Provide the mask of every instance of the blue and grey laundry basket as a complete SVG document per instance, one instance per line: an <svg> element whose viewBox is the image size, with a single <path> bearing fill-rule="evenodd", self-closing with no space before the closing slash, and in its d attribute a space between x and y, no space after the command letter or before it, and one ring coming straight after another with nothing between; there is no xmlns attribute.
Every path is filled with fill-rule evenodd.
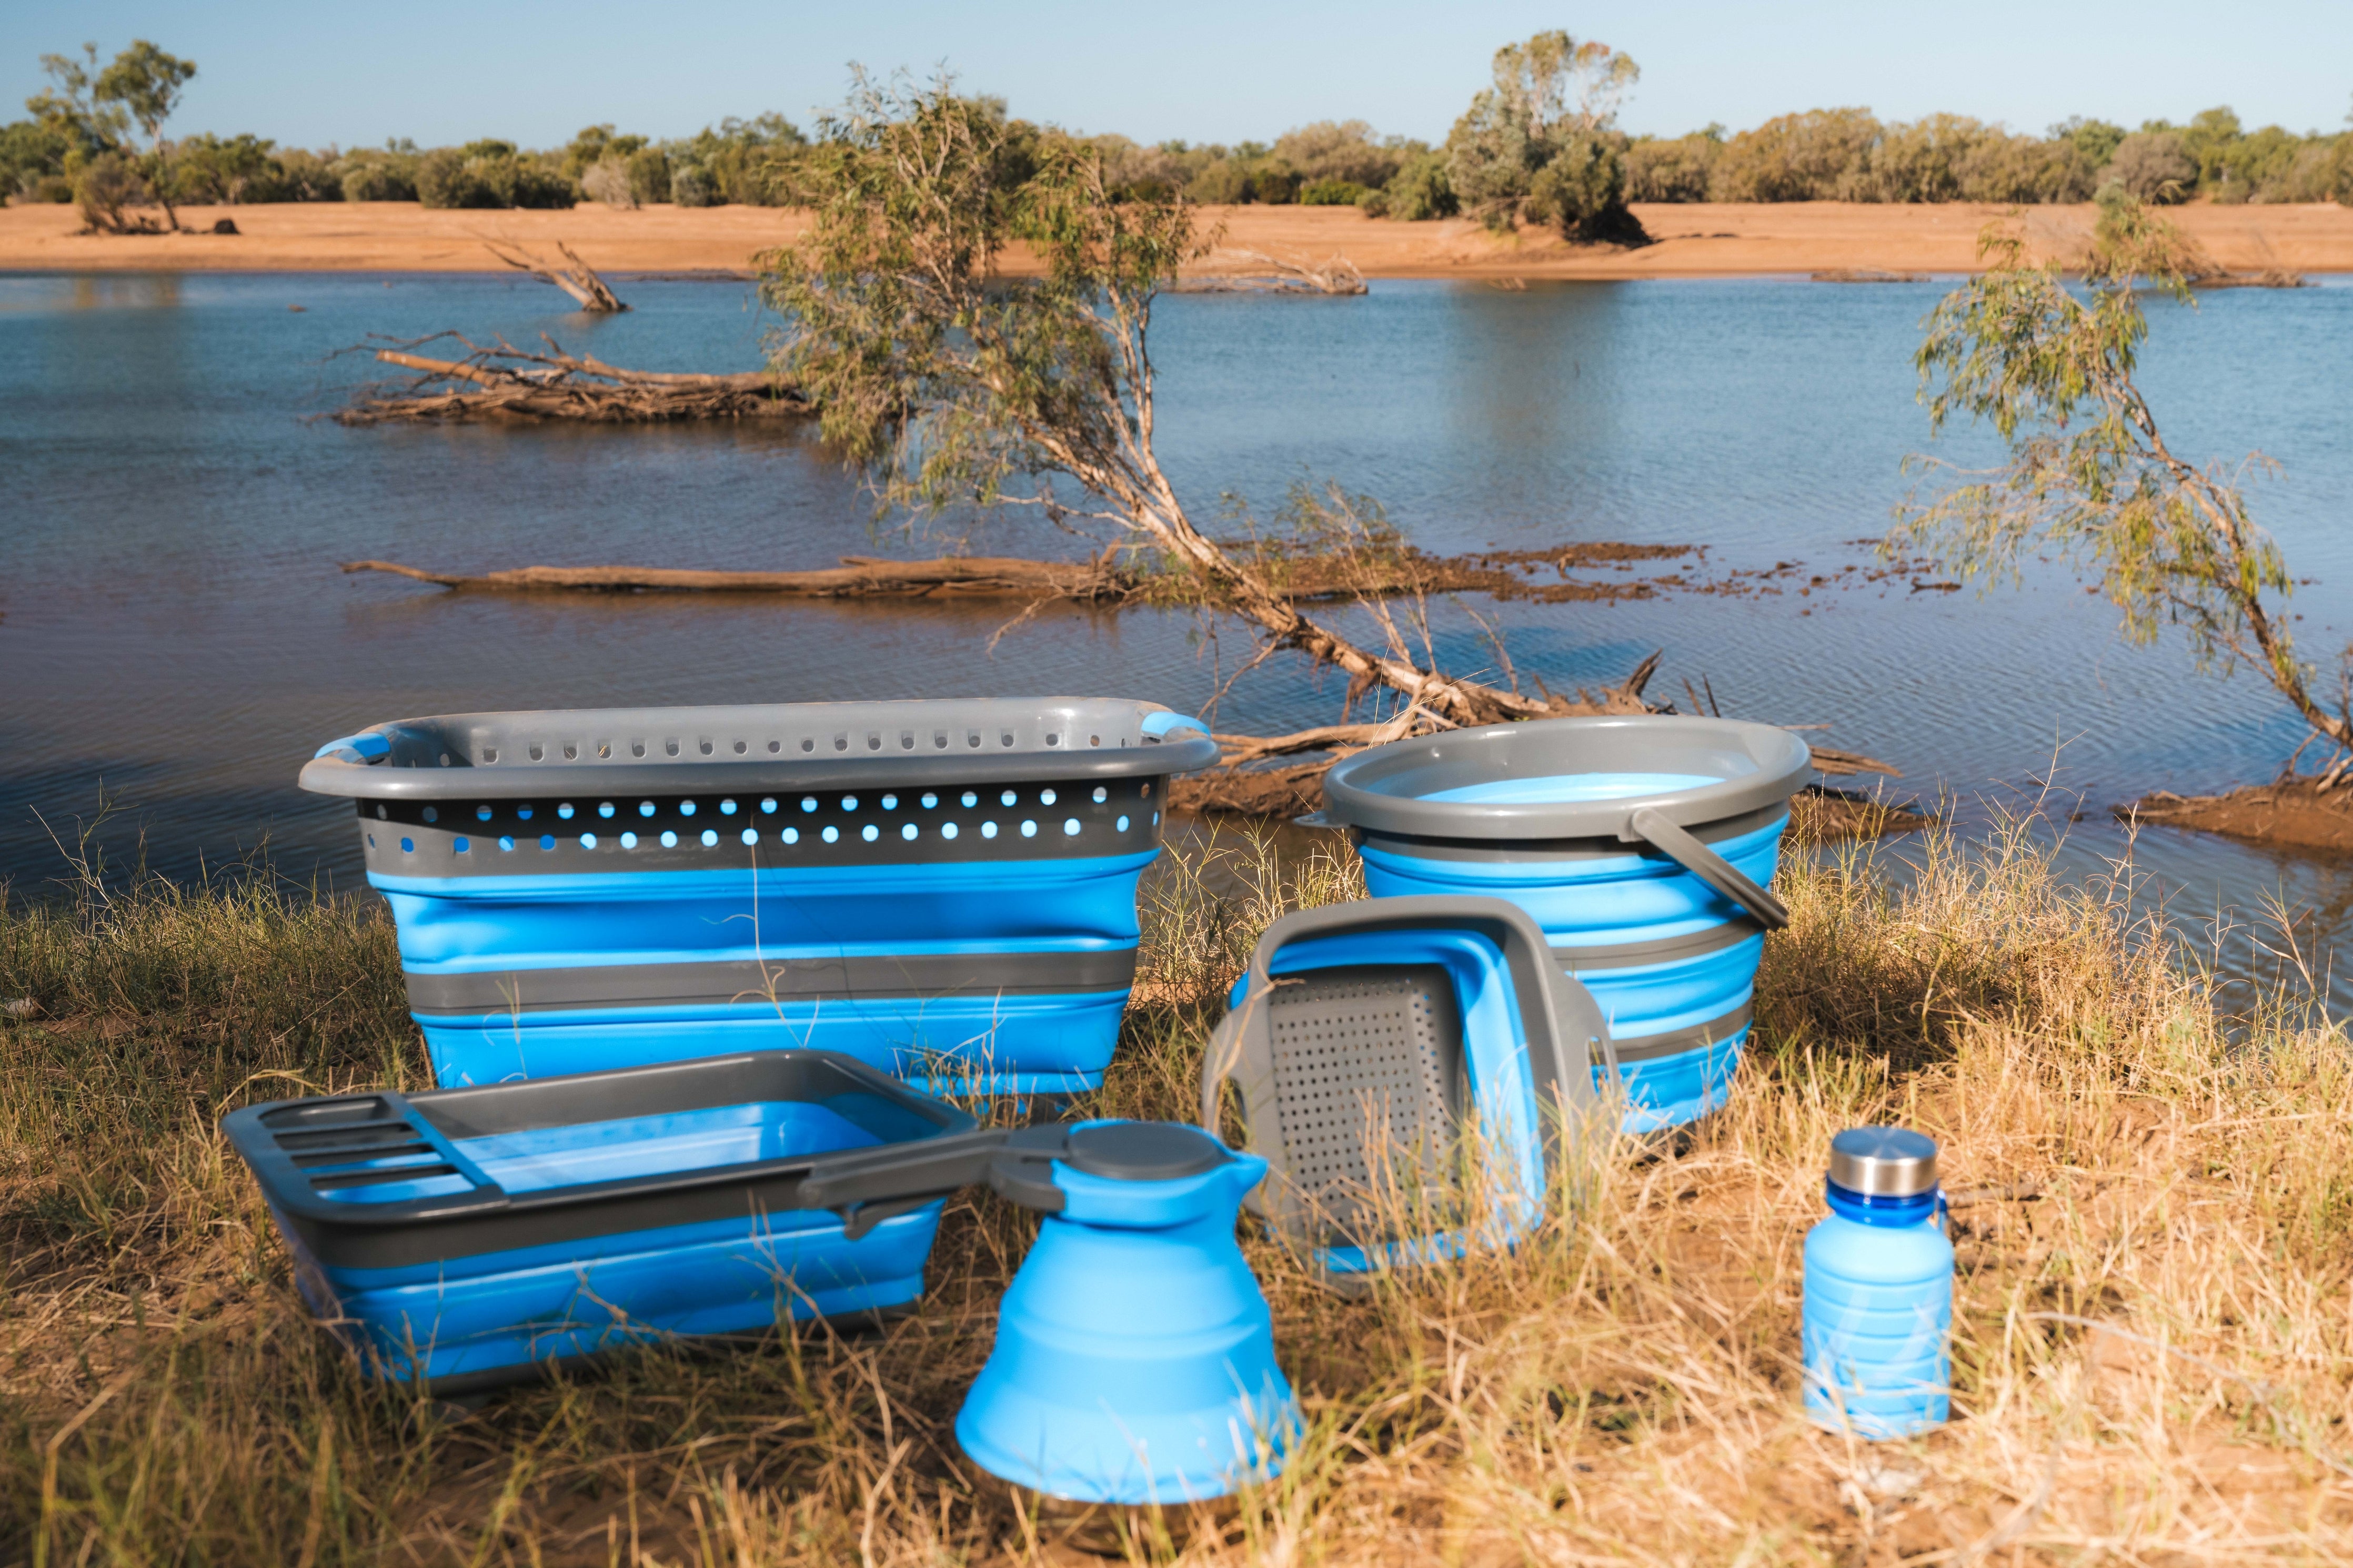
<svg viewBox="0 0 2353 1568"><path fill-rule="evenodd" d="M295 1258L297 1283L313 1310L360 1350L371 1375L455 1394L509 1382L617 1347L677 1337L740 1334L793 1317L854 1315L905 1306L918 1298L944 1196L1000 1141L964 1112L852 1059L824 1052L768 1052L409 1095L380 1091L250 1105L224 1118L223 1131L250 1169ZM889 1163L896 1182L862 1213L838 1216L809 1199L813 1174Z"/></svg>
<svg viewBox="0 0 2353 1568"><path fill-rule="evenodd" d="M301 773L304 790L355 800L369 879L392 903L411 1004L443 1087L609 1068L743 1049L831 1048L919 1081L1003 1093L1068 1093L1096 1088L1112 1053L1136 960L1136 880L1159 850L1167 777L1214 763L1218 748L1199 722L1150 703L1083 698L470 713L399 721L328 743Z"/></svg>
<svg viewBox="0 0 2353 1568"><path fill-rule="evenodd" d="M1563 719L1462 730L1371 749L1338 762L1325 776L1324 822L1348 828L1363 857L1368 890L1377 898L1440 893L1496 895L1518 904L1541 924L1557 962L1588 986L1607 1016L1630 1101L1626 1129L1641 1132L1686 1123L1724 1104L1750 1024L1754 984L1766 931L1787 923L1788 912L1769 890L1792 795L1810 776L1810 752L1793 733L1771 726L1710 718L1646 715Z"/></svg>

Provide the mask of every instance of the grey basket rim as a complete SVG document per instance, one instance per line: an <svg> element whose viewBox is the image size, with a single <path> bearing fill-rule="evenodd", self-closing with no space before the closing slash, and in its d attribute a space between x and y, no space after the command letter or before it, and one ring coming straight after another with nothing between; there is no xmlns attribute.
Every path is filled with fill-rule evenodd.
<svg viewBox="0 0 2353 1568"><path fill-rule="evenodd" d="M1630 825L1636 812L1651 808L1682 827L1699 826L1782 803L1804 785L1811 770L1811 752L1799 736L1778 727L1751 721L1684 715L1607 715L1531 721L1455 731L1368 749L1333 764L1324 782L1324 816L1334 826L1433 839L1539 840L1608 837L1633 843L1642 838ZM1582 736L1665 739L1671 729L1678 742L1696 737L1743 751L1758 764L1757 771L1707 786L1591 802L1527 804L1442 802L1386 794L1375 787L1382 779L1412 766L1451 765L1468 775L1504 776L1493 761L1493 749L1565 743Z"/></svg>
<svg viewBox="0 0 2353 1568"><path fill-rule="evenodd" d="M586 715L669 711L681 717L740 710L725 705L681 706L666 710L517 710L427 715L385 721L330 742L301 769L297 785L307 793L332 797L390 802L554 796L597 791L672 795L735 790L873 787L1165 776L1212 766L1220 750L1200 721L1154 702L1122 699L1043 697L970 700L976 708L1000 703L1028 709L1106 706L1125 709L1141 718L1170 713L1176 721L1136 747L902 755L798 756L754 760L519 763L483 768L463 760L443 768L392 767L359 756L347 743L427 726L540 719L579 721ZM899 707L934 706L939 700L764 705L782 710L833 710L880 714Z"/></svg>

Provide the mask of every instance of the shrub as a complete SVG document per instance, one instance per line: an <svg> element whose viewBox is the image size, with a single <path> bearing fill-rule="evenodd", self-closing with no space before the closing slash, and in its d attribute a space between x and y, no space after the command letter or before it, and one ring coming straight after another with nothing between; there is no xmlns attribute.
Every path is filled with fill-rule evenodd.
<svg viewBox="0 0 2353 1568"><path fill-rule="evenodd" d="M575 185L557 169L536 160L514 160L506 181L507 205L517 208L567 209L576 205L579 196Z"/></svg>
<svg viewBox="0 0 2353 1568"><path fill-rule="evenodd" d="M1250 200L1250 187L1249 174L1240 163L1227 157L1208 164L1187 184L1185 193L1191 201L1209 205L1233 205Z"/></svg>
<svg viewBox="0 0 2353 1568"><path fill-rule="evenodd" d="M2076 116L2052 126L2049 132L2050 141L2068 142L2094 172L2105 165L2127 133L2123 127L2110 122Z"/></svg>
<svg viewBox="0 0 2353 1568"><path fill-rule="evenodd" d="M1614 133L1585 131L1570 132L1560 139L1558 148L1532 178L1525 209L1528 218L1553 226L1566 239L1588 242L1631 238L1641 232L1625 205L1624 138Z"/></svg>
<svg viewBox="0 0 2353 1568"><path fill-rule="evenodd" d="M1960 199L1975 202L2017 204L2087 201L2097 186L2097 165L2074 140L2009 136L1995 130L1960 157L1956 166Z"/></svg>
<svg viewBox="0 0 2353 1568"><path fill-rule="evenodd" d="M244 132L229 140L206 133L183 139L174 150L175 176L182 198L190 202L228 205L281 199L282 171L271 154L274 142Z"/></svg>
<svg viewBox="0 0 2353 1568"><path fill-rule="evenodd" d="M718 188L708 171L698 163L679 163L672 165L670 196L676 205L686 208L702 208L720 205Z"/></svg>
<svg viewBox="0 0 2353 1568"><path fill-rule="evenodd" d="M79 163L71 176L73 194L90 229L121 234L129 226L124 215L126 208L153 205L153 195L132 159L122 153L109 151Z"/></svg>
<svg viewBox="0 0 2353 1568"><path fill-rule="evenodd" d="M576 199L572 183L554 169L516 154L512 143L483 140L460 148L442 148L425 154L417 166L416 182L417 197L425 207L446 209L512 208L560 208L572 206Z"/></svg>
<svg viewBox="0 0 2353 1568"><path fill-rule="evenodd" d="M425 208L448 209L504 206L483 181L468 168L468 159L461 149L438 148L424 155L417 166L415 184L417 198Z"/></svg>
<svg viewBox="0 0 2353 1568"><path fill-rule="evenodd" d="M0 128L0 200L54 202L71 201L71 183L66 174L67 158L77 147L74 138L55 123L26 119Z"/></svg>
<svg viewBox="0 0 2353 1568"><path fill-rule="evenodd" d="M1421 221L1455 216L1461 206L1448 175L1449 157L1443 151L1427 151L1409 158L1380 195L1384 216L1403 221Z"/></svg>
<svg viewBox="0 0 2353 1568"><path fill-rule="evenodd" d="M1855 199L1895 203L1935 203L1957 200L1961 193L1960 165L1984 143L2003 134L1969 117L1934 113L1915 121L1885 123L1863 151L1858 179L1852 183L1852 193Z"/></svg>
<svg viewBox="0 0 2353 1568"><path fill-rule="evenodd" d="M2292 202L2319 202L2334 200L2353 206L2353 134L2304 142L2280 178L2274 194L2266 194L2262 199Z"/></svg>
<svg viewBox="0 0 2353 1568"><path fill-rule="evenodd" d="M1296 201L1301 184L1299 174L1288 166L1278 162L1261 163L1250 170L1250 201L1271 205L1286 205Z"/></svg>
<svg viewBox="0 0 2353 1568"><path fill-rule="evenodd" d="M1814 110L1778 117L1730 139L1716 161L1712 195L1721 201L1758 202L1850 199L1862 184L1865 158L1881 128L1866 108Z"/></svg>
<svg viewBox="0 0 2353 1568"><path fill-rule="evenodd" d="M327 155L299 148L283 150L276 155L275 195L268 199L298 202L341 201L344 196L341 161L331 151Z"/></svg>
<svg viewBox="0 0 2353 1568"><path fill-rule="evenodd" d="M2306 144L2304 140L2274 124L2244 136L2221 163L2221 176L2213 192L2215 199L2273 202L2289 199L2283 195L2290 174ZM2232 193L2225 195L2226 184Z"/></svg>
<svg viewBox="0 0 2353 1568"><path fill-rule="evenodd" d="M1684 203L1706 201L1722 142L1703 132L1674 139L1643 138L1631 142L1625 153L1626 200L1660 203Z"/></svg>
<svg viewBox="0 0 2353 1568"><path fill-rule="evenodd" d="M1367 192L1366 186L1351 181L1335 179L1310 180L1301 185L1298 192L1298 204L1303 205L1356 205Z"/></svg>
<svg viewBox="0 0 2353 1568"><path fill-rule="evenodd" d="M630 193L639 204L667 203L670 198L670 168L669 157L660 147L648 146L632 153L628 157L627 168Z"/></svg>
<svg viewBox="0 0 2353 1568"><path fill-rule="evenodd" d="M560 163L561 171L568 179L580 180L590 168L608 158L625 163L634 153L648 144L648 137L616 134L616 127L610 122L583 128L565 149Z"/></svg>
<svg viewBox="0 0 2353 1568"><path fill-rule="evenodd" d="M1289 131L1273 144L1273 156L1298 172L1306 185L1348 184L1362 189L1385 185L1397 173L1410 152L1425 150L1414 143L1376 143L1370 124L1358 119L1342 122L1320 121Z"/></svg>
<svg viewBox="0 0 2353 1568"><path fill-rule="evenodd" d="M1449 133L1446 177L1459 202L1492 228L1508 229L1527 195L1534 171L1542 159L1543 149L1533 142L1525 117L1513 113L1494 93L1482 92Z"/></svg>
<svg viewBox="0 0 2353 1568"><path fill-rule="evenodd" d="M683 163L700 166L712 187L711 205L724 203L758 205L790 205L798 196L798 169L807 143L797 128L780 115L766 113L748 121L731 117L685 141L670 144L666 149L674 165Z"/></svg>
<svg viewBox="0 0 2353 1568"><path fill-rule="evenodd" d="M2183 148L2181 136L2170 132L2140 132L2126 137L2118 145L2105 172L2105 180L2116 183L2141 201L2155 205L2168 205L2187 201L2195 185L2198 169Z"/></svg>
<svg viewBox="0 0 2353 1568"><path fill-rule="evenodd" d="M343 199L347 202L419 201L416 163L372 157L364 162L345 161L349 165L341 181Z"/></svg>
<svg viewBox="0 0 2353 1568"><path fill-rule="evenodd" d="M633 193L626 163L619 157L607 157L596 163L579 176L582 188L586 196L609 207L621 210L634 209L638 204Z"/></svg>

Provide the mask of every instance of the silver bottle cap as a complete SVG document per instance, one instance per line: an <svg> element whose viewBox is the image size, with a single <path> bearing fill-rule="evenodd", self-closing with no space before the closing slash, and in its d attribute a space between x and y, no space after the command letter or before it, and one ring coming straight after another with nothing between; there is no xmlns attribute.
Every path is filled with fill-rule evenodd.
<svg viewBox="0 0 2353 1568"><path fill-rule="evenodd" d="M1904 1197L1925 1193L1936 1186L1938 1150L1935 1141L1910 1129L1875 1126L1846 1130L1833 1137L1828 1175L1831 1183L1847 1191L1868 1196Z"/></svg>

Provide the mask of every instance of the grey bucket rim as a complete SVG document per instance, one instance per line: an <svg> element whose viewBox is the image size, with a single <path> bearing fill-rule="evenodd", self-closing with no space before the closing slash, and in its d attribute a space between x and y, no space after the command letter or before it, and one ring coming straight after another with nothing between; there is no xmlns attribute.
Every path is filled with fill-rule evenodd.
<svg viewBox="0 0 2353 1568"><path fill-rule="evenodd" d="M385 721L325 744L300 771L298 787L315 795L387 802L551 796L594 788L676 795L733 790L849 788L1167 776L1210 766L1220 753L1203 721L1155 702L1123 698L1043 696L1039 697L884 700L826 702L491 710L427 715ZM618 737L632 724L652 736L675 726L681 739L699 725L713 731L781 721L786 714L829 725L897 727L925 712L925 727L948 710L965 710L995 725L1018 718L1123 716L1137 728L1136 743L1098 747L1039 746L982 750L712 756L480 763L447 737L471 730L478 742L491 726L509 731L527 722L576 727L585 740L602 723ZM400 761L404 745L435 751L448 760L437 767ZM353 744L371 737L376 755L364 757ZM1171 719L1155 731L1146 722L1163 713ZM531 742L500 736L499 748Z"/></svg>
<svg viewBox="0 0 2353 1568"><path fill-rule="evenodd" d="M1324 781L1324 815L1329 824L1369 832L1443 840L1546 840L1613 838L1630 843L1645 839L1631 824L1637 813L1652 812L1681 827L1701 826L1782 803L1802 787L1812 769L1810 750L1795 733L1755 721L1686 715L1609 715L1541 720L1460 730L1372 748L1334 763ZM1525 804L1445 802L1385 794L1370 786L1411 766L1451 763L1468 773L1477 764L1462 752L1599 733L1660 731L1672 727L1682 738L1705 734L1731 742L1757 764L1757 771L1703 787L1588 802ZM1492 762L1476 769L1482 777L1510 776Z"/></svg>

